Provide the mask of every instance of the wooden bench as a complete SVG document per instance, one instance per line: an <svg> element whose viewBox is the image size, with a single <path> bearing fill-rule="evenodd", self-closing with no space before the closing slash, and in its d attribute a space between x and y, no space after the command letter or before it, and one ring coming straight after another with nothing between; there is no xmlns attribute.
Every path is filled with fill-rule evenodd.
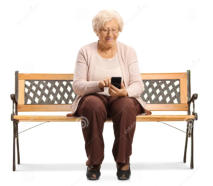
<svg viewBox="0 0 213 186"><path fill-rule="evenodd" d="M11 94L11 98L13 102L13 107L11 117L12 122L13 120L13 172L16 168L16 153L17 155L17 161L20 165L19 140L18 124L21 122L81 122L81 117L68 117L65 115L57 116L59 115L20 115L20 112L70 112L70 107L76 96L72 88L73 74L48 74L26 73L20 73L16 70L15 75L15 94ZM195 101L199 95L195 94L191 96L190 69L186 72L180 73L143 73L141 76L145 86L145 90L141 96L143 100L147 102L148 110L155 111L186 111L186 114L182 115L167 114L159 115L137 115L137 122L147 122L178 121L185 121L187 125L186 133L183 162L186 163L186 158L188 138L191 137L191 153L190 168L194 168L193 155L193 134L194 120L197 120L197 115L195 112ZM193 108L193 111L190 110L192 104Z"/></svg>

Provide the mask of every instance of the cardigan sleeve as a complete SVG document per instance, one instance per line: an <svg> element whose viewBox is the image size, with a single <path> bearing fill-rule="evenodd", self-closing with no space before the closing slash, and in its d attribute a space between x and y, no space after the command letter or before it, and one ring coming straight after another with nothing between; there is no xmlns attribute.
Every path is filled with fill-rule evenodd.
<svg viewBox="0 0 213 186"><path fill-rule="evenodd" d="M89 81L87 80L88 72L88 62L87 57L83 48L81 48L78 53L76 62L75 66L73 84L73 88L74 92L78 95L83 96L87 94L103 91L103 89L100 89L98 85L99 81Z"/></svg>
<svg viewBox="0 0 213 186"><path fill-rule="evenodd" d="M131 97L140 97L142 93L144 90L144 84L141 78L138 62L136 53L134 49L130 47L127 53L127 59L129 75L129 84L127 88L128 96Z"/></svg>

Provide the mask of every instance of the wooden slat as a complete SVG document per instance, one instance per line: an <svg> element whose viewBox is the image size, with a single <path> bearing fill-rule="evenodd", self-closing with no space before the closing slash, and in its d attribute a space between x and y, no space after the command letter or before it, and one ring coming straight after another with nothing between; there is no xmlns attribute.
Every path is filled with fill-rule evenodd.
<svg viewBox="0 0 213 186"><path fill-rule="evenodd" d="M187 77L187 73L183 72L185 73L141 73L141 77L143 80L154 79L178 79L185 78L186 75Z"/></svg>
<svg viewBox="0 0 213 186"><path fill-rule="evenodd" d="M18 78L21 80L27 79L30 80L73 80L74 74L57 74L39 73L19 73ZM187 75L187 73L183 72L185 73L141 73L142 80L143 79L176 79L180 79Z"/></svg>
<svg viewBox="0 0 213 186"><path fill-rule="evenodd" d="M153 111L187 111L188 109L188 105L186 104L146 104L147 109Z"/></svg>
<svg viewBox="0 0 213 186"><path fill-rule="evenodd" d="M43 111L47 112L51 112L58 111L56 112L64 111L68 111L68 113L71 109L71 104L56 104L54 105L18 105L18 111L21 112L34 112L38 111L43 112ZM188 109L188 105L186 104L147 104L147 109L153 111L187 111Z"/></svg>
<svg viewBox="0 0 213 186"><path fill-rule="evenodd" d="M187 74L186 76L180 79L180 99L181 103L187 103Z"/></svg>
<svg viewBox="0 0 213 186"><path fill-rule="evenodd" d="M36 73L19 73L18 78L21 80L26 80L24 79L31 80L73 80L73 76L75 75L71 74L52 74Z"/></svg>
<svg viewBox="0 0 213 186"><path fill-rule="evenodd" d="M24 115L16 115L15 114L14 119L24 122L42 122L46 121L57 122L77 122L81 121L81 118L79 117L75 117L57 116L44 116ZM147 121L145 122L160 121L185 121L190 119L194 119L194 115L138 115L136 118L138 122ZM107 121L111 121L110 117L109 119L108 117Z"/></svg>
<svg viewBox="0 0 213 186"><path fill-rule="evenodd" d="M24 83L25 85L25 80L18 80L18 104L24 104L24 87L25 89L24 85L25 87Z"/></svg>
<svg viewBox="0 0 213 186"><path fill-rule="evenodd" d="M42 122L46 121L57 122L68 122L70 121L77 122L81 121L81 118L79 117L72 117L60 116L56 116L52 115L46 116L40 115L42 116L36 115L15 115L13 118L20 121L27 122Z"/></svg>
<svg viewBox="0 0 213 186"><path fill-rule="evenodd" d="M142 121L140 122L145 121L143 122L147 121L145 122L160 121L186 121L191 119L195 119L194 115L146 115L148 116L139 115L138 117L137 115L137 120L138 122Z"/></svg>
<svg viewBox="0 0 213 186"><path fill-rule="evenodd" d="M58 111L56 112L70 111L71 109L71 104L62 104L46 105L25 105L21 104L23 105L18 105L18 111L21 112L37 112L35 111L41 112L39 111L51 112Z"/></svg>

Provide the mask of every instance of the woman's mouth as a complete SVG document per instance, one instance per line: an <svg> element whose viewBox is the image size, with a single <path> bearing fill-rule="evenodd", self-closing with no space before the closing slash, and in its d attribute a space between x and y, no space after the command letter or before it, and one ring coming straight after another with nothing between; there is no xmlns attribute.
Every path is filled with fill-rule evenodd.
<svg viewBox="0 0 213 186"><path fill-rule="evenodd" d="M112 41L114 39L109 37L108 37L107 36L106 41Z"/></svg>

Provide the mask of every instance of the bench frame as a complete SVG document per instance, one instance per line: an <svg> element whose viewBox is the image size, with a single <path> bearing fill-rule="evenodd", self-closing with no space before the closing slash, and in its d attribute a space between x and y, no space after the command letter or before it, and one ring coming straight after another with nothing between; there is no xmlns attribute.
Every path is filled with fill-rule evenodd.
<svg viewBox="0 0 213 186"><path fill-rule="evenodd" d="M188 138L191 138L191 153L190 168L193 169L194 167L194 120L198 120L198 115L195 111L195 101L198 97L198 94L193 94L191 97L191 89L190 70L187 70L185 78L187 78L187 84L183 81L181 90L187 88L187 92L180 93L183 98L187 97L187 100L183 100L186 104L179 105L182 107L171 107L171 105L166 109L164 108L162 109L162 105L153 105L157 107L150 107L150 110L184 110L187 111L188 117L184 120L187 122L185 142L184 151L183 162L186 163L187 148L188 142ZM17 156L17 163L20 164L20 160L19 139L19 133L18 124L23 120L15 118L18 116L18 112L23 111L29 111L21 108L19 103L20 99L20 88L24 88L24 84L20 85L19 81L21 76L27 75L28 79L32 74L21 74L17 71L15 71L15 94L10 95L12 102L12 109L11 120L13 123L13 159L12 170L15 171L16 169L16 154ZM180 118L173 119L168 117L163 120L155 115L151 115L151 117L145 116L138 117L136 121L184 121ZM60 110L53 107L49 107L53 110L43 110L38 110L41 111L68 111L68 107L63 107L64 109ZM75 117L71 119L66 119L66 121L81 121L81 118ZM62 74L67 77L69 80L73 80L73 74ZM141 74L141 76L146 75L146 79L152 78L153 74ZM22 121L35 121L28 118L24 118L26 119ZM35 74L33 75L37 77L40 75L49 75L47 74ZM46 120L49 121L65 121L63 120L57 119L55 120ZM177 73L169 73L169 77L172 77L172 75ZM56 78L53 79L57 80L57 76L62 75L60 74L55 74ZM157 73L160 75L165 75L165 73ZM191 112L191 105L194 108ZM54 74L50 74L53 78ZM30 111L38 111L35 109ZM42 121L46 121L44 117ZM184 95L186 97L183 97L183 93ZM110 119L106 121L111 121ZM22 98L23 101L23 95ZM152 118L152 120L149 119ZM17 154L16 152L17 149Z"/></svg>

